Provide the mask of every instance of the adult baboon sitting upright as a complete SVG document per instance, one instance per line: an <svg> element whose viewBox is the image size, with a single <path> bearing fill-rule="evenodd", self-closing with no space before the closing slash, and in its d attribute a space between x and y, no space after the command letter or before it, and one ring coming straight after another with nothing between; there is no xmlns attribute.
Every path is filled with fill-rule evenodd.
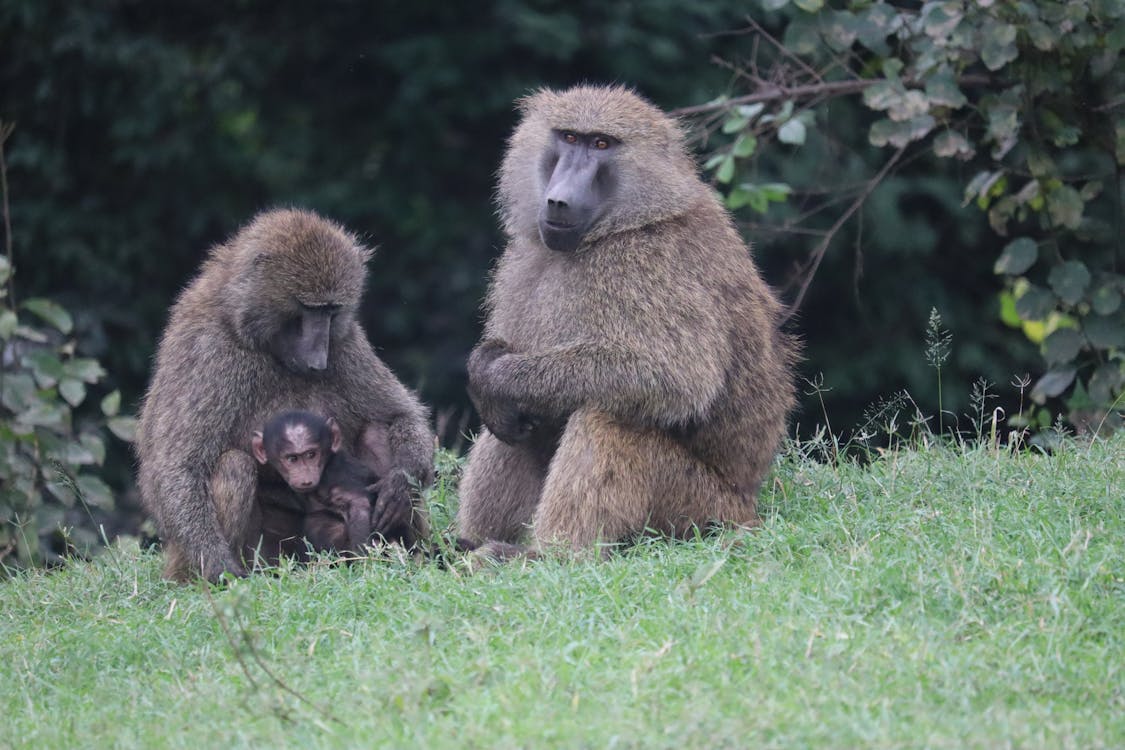
<svg viewBox="0 0 1125 750"><path fill-rule="evenodd" d="M543 90L521 101L522 119L510 141L500 174L498 198L508 244L496 268L485 306L488 314L484 337L469 359L470 391L486 427L471 449L460 497L460 534L475 542L523 543L529 530L533 549L556 544L576 550L629 538L648 529L674 534L714 521L746 525L757 523L757 490L781 440L794 398L792 369L797 347L779 328L780 303L762 278L715 191L700 180L677 123L627 88L582 86L559 92ZM514 548L494 543L490 549L508 555Z"/></svg>
<svg viewBox="0 0 1125 750"><path fill-rule="evenodd" d="M356 318L370 252L341 227L305 210L264 211L227 242L212 249L200 272L175 303L159 347L153 377L142 407L136 446L139 460L138 481L143 505L155 519L164 544L166 577L182 580L195 574L213 581L224 572L242 576L255 552L274 560L280 552L300 552L304 505L278 477L260 476L251 451L252 434L271 414L288 409L308 409L335 417L348 447L378 475L377 504L393 504L411 518L412 541L428 535L428 518L412 497L412 485L430 482L434 447L426 410L375 354Z"/></svg>

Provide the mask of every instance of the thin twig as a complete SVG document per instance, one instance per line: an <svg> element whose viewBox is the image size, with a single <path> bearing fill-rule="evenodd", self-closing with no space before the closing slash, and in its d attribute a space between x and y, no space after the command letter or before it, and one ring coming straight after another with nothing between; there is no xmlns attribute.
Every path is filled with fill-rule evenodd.
<svg viewBox="0 0 1125 750"><path fill-rule="evenodd" d="M778 40L751 17L747 15L746 19L756 33L756 38L764 38L779 52L782 57L790 59L816 80L823 83L823 78L797 55L786 47Z"/></svg>
<svg viewBox="0 0 1125 750"><path fill-rule="evenodd" d="M905 152L906 146L901 146L868 184L864 190L844 213L840 216L824 238L812 253L806 276L793 302L789 307L784 317L786 322L796 313L802 303L805 295L830 244L835 235L855 212L861 207L872 192L881 182Z"/></svg>
<svg viewBox="0 0 1125 750"><path fill-rule="evenodd" d="M8 193L8 187L6 175L6 163L3 146L14 130L16 124L0 122L0 197L3 220L6 256L9 264L9 275L7 280L8 294L8 303L14 310L16 303L14 293L13 250Z"/></svg>
<svg viewBox="0 0 1125 750"><path fill-rule="evenodd" d="M345 722L331 712L328 708L318 705L290 686L273 673L250 642L245 632L239 623L240 634L244 643L254 662L269 678L280 689L342 726L346 726ZM248 666L242 657L238 645L231 632L228 624L219 610L208 585L204 584L204 590L222 630L243 671L252 685L257 689L257 684L250 672Z"/></svg>

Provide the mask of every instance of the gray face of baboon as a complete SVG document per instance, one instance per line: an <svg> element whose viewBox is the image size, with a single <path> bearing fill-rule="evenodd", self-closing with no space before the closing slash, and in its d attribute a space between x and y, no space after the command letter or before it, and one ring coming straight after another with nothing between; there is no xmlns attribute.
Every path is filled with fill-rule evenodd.
<svg viewBox="0 0 1125 750"><path fill-rule="evenodd" d="M521 120L508 144L497 193L508 244L493 276L485 306L488 314L484 338L469 359L470 392L488 430L474 444L462 485L458 518L462 534L473 541L515 542L529 530L536 545L562 544L574 548L627 538L652 528L676 533L714 521L754 524L757 490L782 437L794 397L792 370L797 345L779 327L781 306L759 272L714 189L701 181L677 123L627 88L580 86L565 91L540 91L520 102Z"/></svg>
<svg viewBox="0 0 1125 750"><path fill-rule="evenodd" d="M540 236L545 245L553 250L567 252L575 250L588 230L605 214L615 197L616 180L614 159L619 142L610 136L596 133L582 134L567 130L553 130L542 160L542 179L546 186L540 205L538 221Z"/></svg>
<svg viewBox="0 0 1125 750"><path fill-rule="evenodd" d="M261 214L227 242L212 249L199 274L174 305L158 351L152 380L142 408L136 448L139 460L138 481L144 506L157 522L164 543L167 577L185 579L194 572L214 581L222 572L245 573L245 557L263 537L263 519L288 518L300 502L285 508L287 488L260 489L257 463L251 455L251 435L271 413L297 408L334 415L346 445L379 476L379 494L397 507L412 505L411 483L425 485L431 479L433 446L426 410L375 355L355 317L363 287L369 252L341 227L305 210L276 210ZM428 534L423 510L413 514L419 538Z"/></svg>

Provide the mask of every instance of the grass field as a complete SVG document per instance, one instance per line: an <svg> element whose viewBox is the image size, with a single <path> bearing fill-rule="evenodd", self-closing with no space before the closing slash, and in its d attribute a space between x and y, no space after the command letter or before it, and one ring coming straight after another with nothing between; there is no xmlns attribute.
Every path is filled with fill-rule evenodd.
<svg viewBox="0 0 1125 750"><path fill-rule="evenodd" d="M26 573L0 585L0 747L145 747L642 748L961 747L1078 748L1125 747L1125 434L1105 444L1067 443L1052 456L957 447L888 453L868 467L822 465L789 454L764 492L762 528L680 543L646 542L604 562L544 561L479 571L399 560L371 560L348 566L315 565L239 581L227 588L179 587L160 581L157 556L125 547L54 573ZM448 515L446 493L437 492L438 514Z"/></svg>

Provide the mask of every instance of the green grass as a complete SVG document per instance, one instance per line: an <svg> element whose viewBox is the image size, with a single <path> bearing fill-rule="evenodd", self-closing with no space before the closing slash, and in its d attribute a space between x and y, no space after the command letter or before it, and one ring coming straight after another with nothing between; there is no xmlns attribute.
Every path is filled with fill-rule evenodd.
<svg viewBox="0 0 1125 750"><path fill-rule="evenodd" d="M164 583L156 555L123 548L54 573L24 573L0 585L0 747L411 747L440 748L645 747L949 747L1125 747L1125 434L1105 444L1067 443L1052 456L945 448L892 452L868 467L819 465L790 455L763 494L763 528L681 543L648 542L604 562L540 561L479 572L394 560L281 570L210 591Z"/></svg>

